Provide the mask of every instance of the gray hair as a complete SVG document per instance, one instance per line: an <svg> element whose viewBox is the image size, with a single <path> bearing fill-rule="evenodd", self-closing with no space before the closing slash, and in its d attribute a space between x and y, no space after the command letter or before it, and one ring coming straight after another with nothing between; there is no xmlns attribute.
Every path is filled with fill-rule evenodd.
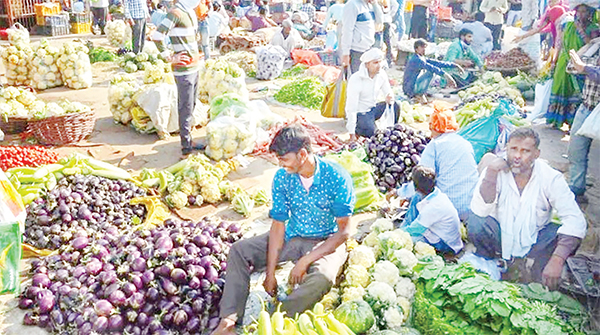
<svg viewBox="0 0 600 335"><path fill-rule="evenodd" d="M509 143L513 138L517 139L521 139L530 138L534 140L535 146L537 148L539 148L540 140L539 134L534 130L532 128L526 127L519 127L521 128L517 128L509 135L508 140Z"/></svg>

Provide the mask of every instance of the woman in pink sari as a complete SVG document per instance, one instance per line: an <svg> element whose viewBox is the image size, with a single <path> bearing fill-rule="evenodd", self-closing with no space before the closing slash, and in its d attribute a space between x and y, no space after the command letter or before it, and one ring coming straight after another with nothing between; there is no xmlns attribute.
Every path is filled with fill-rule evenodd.
<svg viewBox="0 0 600 335"><path fill-rule="evenodd" d="M556 47L557 43L557 28L559 20L564 14L569 12L570 10L568 6L564 0L550 0L549 6L546 10L544 14L540 19L538 25L524 34L515 38L513 42L517 43L529 37L538 33L543 33L550 32L552 36L553 40L553 46Z"/></svg>

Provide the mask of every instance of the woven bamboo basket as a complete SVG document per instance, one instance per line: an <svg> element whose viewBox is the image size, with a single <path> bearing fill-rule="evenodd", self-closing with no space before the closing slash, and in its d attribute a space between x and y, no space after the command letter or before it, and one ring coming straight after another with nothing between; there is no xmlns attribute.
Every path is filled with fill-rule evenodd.
<svg viewBox="0 0 600 335"><path fill-rule="evenodd" d="M18 134L24 132L27 128L29 120L27 117L9 117L6 119L0 116L0 129L6 134L12 135L13 134Z"/></svg>
<svg viewBox="0 0 600 335"><path fill-rule="evenodd" d="M65 145L79 142L91 134L95 124L95 116L93 111L90 112L65 114L66 115L55 116L40 120L30 121L28 127L28 131L41 143L47 145Z"/></svg>

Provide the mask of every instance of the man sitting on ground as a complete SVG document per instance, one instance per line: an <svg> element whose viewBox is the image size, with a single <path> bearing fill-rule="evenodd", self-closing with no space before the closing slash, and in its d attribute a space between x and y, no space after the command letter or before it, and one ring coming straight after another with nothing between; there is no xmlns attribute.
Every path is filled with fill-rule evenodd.
<svg viewBox="0 0 600 335"><path fill-rule="evenodd" d="M308 133L301 126L293 125L284 128L277 133L269 149L277 155L281 169L275 173L272 189L273 205L269 215L273 220L269 233L238 241L232 245L228 256L226 280L220 306L220 323L214 334L234 334L234 324L242 322L247 298L249 294L250 276L252 272L267 271L263 287L272 296L276 296L278 286L275 271L278 264L289 261L296 262L289 279L290 288L298 285L282 303L282 309L291 317L313 307L332 287L347 258L346 241L350 235L351 222L355 201L352 179L346 170L337 164L320 158L313 154Z"/></svg>
<svg viewBox="0 0 600 335"><path fill-rule="evenodd" d="M304 45L304 41L298 31L293 27L293 22L289 19L287 19L282 22L282 28L274 34L270 44L275 46L279 46L283 48L287 53L288 57L293 49L302 47Z"/></svg>
<svg viewBox="0 0 600 335"><path fill-rule="evenodd" d="M422 241L430 244L436 248L439 252L452 252L456 254L464 247L461 237L460 230L460 221L457 211L448 197L436 187L436 176L435 171L431 168L420 166L416 166L412 172L412 179L416 192L419 193L422 199L415 204L410 204L415 206L418 212L417 216L413 218L406 218L402 228L412 235L414 241Z"/></svg>
<svg viewBox="0 0 600 335"><path fill-rule="evenodd" d="M452 62L459 65L463 68L468 69L483 69L483 63L480 56L475 53L471 47L471 44L473 40L473 33L470 29L463 28L459 33L459 37L451 44L447 52L444 60L448 62ZM460 75L457 70L449 70L458 87L464 87L477 79L473 72L465 71Z"/></svg>
<svg viewBox="0 0 600 335"><path fill-rule="evenodd" d="M562 173L552 168L544 161L539 159L539 136L532 128L518 128L510 134L507 145L506 158L494 157L483 171L473 196L471 207L473 214L469 217L468 224L469 239L476 247L476 254L489 260L494 260L500 257L506 261L526 257L534 260L532 271L532 279L548 286L552 289L556 289L566 259L573 254L586 234L587 224ZM554 209L561 223L560 225L551 222Z"/></svg>
<svg viewBox="0 0 600 335"><path fill-rule="evenodd" d="M347 95L345 109L347 120L346 128L350 135L350 140L356 140L358 136L370 137L374 135L376 130L376 126L375 121L380 119L388 107L393 108L394 116L392 125L397 122L399 115L399 105L395 103L393 94L387 74L381 68L381 64L385 56L383 52L377 48L372 48L361 56L361 64L359 70L350 77L347 86ZM385 101L379 100L383 96Z"/></svg>
<svg viewBox="0 0 600 335"><path fill-rule="evenodd" d="M425 51L427 44L424 40L420 39L414 42L415 53L408 61L404 72L403 85L404 94L409 98L414 99L420 103L428 103L425 95L435 74L442 76L447 80L449 84L455 86L456 84L451 75L442 69L448 69L457 68L461 71L463 70L458 64L439 61L425 57Z"/></svg>

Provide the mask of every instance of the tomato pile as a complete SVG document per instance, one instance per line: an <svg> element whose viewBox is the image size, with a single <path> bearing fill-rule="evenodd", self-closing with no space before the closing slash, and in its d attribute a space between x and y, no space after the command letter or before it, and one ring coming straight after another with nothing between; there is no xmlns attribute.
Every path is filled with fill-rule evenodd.
<svg viewBox="0 0 600 335"><path fill-rule="evenodd" d="M0 146L0 168L4 171L14 167L19 167L26 166L35 167L54 163L58 161L58 153L41 146Z"/></svg>

